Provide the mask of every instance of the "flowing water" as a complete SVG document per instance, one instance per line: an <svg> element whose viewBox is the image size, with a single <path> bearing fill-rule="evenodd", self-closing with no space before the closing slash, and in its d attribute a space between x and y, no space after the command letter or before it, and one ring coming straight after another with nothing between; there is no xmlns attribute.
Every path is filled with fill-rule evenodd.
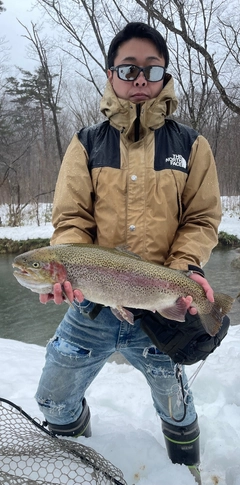
<svg viewBox="0 0 240 485"><path fill-rule="evenodd" d="M59 322L67 309L67 303L58 306L51 302L46 305L40 304L38 295L31 292L19 284L13 276L12 262L14 257L11 255L0 255L0 338L12 339L44 346L52 336ZM234 297L240 293L240 270L232 267L231 262L235 257L240 257L240 253L230 249L224 250L215 249L213 252L209 262L204 268L206 276L214 290L226 293ZM240 323L240 302L235 302L229 315L231 319L231 324L235 325Z"/></svg>

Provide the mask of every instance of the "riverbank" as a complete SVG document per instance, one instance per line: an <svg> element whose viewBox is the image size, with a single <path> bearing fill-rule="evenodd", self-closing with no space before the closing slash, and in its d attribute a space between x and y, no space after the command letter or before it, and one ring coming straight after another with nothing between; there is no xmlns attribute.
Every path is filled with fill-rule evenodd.
<svg viewBox="0 0 240 485"><path fill-rule="evenodd" d="M0 254L18 254L42 247L50 245L50 238L41 237L33 238L29 238L22 240L23 239L18 240L5 238L1 239L0 237ZM228 247L229 248L240 248L240 240L237 236L221 231L219 234L219 241L217 247L220 248Z"/></svg>
<svg viewBox="0 0 240 485"><path fill-rule="evenodd" d="M54 229L51 223L51 205L47 204L39 204L37 215L38 220L36 222L36 208L32 207L22 212L21 226L12 227L8 226L9 215L8 214L9 209L7 204L0 206L0 219L2 224L0 227L0 254L13 254L27 251L34 248L48 245ZM231 197L222 197L222 207L223 213L222 220L219 227L219 245L227 247L236 247L240 246L240 196L233 196Z"/></svg>

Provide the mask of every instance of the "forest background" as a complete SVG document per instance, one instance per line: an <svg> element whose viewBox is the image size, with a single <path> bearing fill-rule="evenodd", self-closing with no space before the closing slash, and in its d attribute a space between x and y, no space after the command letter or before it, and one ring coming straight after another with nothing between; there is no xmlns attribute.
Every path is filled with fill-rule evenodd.
<svg viewBox="0 0 240 485"><path fill-rule="evenodd" d="M173 118L194 128L208 139L215 157L222 197L240 195L240 0L129 0L34 0L33 10L39 9L39 20L28 24L21 22L22 34L27 41L27 56L35 62L32 70L21 67L21 58L18 66L9 66L8 55L8 42L0 35L0 204L8 204L9 210L8 225L13 226L21 224L22 213L26 206L32 204L38 210L39 202L52 203L56 180L65 150L74 133L83 127L100 122L103 118L99 109L99 103L106 83L107 51L112 38L129 21L143 21L158 29L166 39L170 53L170 65L167 71L174 76L179 106ZM7 8L7 2L0 0L0 15L2 21Z"/></svg>

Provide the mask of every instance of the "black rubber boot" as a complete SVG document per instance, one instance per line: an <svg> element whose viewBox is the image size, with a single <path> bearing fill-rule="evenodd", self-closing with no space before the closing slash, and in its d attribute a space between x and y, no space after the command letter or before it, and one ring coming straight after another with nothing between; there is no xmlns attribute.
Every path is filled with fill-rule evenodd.
<svg viewBox="0 0 240 485"><path fill-rule="evenodd" d="M196 420L191 424L187 426L178 426L172 425L162 420L162 428L165 440L167 451L169 457L173 463L183 464L187 466L194 477L198 485L201 485L201 479L199 470L200 458L200 447L199 438L200 432L197 417Z"/></svg>
<svg viewBox="0 0 240 485"><path fill-rule="evenodd" d="M90 410L87 403L85 397L83 400L83 407L82 412L78 419L72 423L65 425L56 425L48 422L47 424L49 429L54 435L69 436L76 436L74 437L80 436L91 437Z"/></svg>

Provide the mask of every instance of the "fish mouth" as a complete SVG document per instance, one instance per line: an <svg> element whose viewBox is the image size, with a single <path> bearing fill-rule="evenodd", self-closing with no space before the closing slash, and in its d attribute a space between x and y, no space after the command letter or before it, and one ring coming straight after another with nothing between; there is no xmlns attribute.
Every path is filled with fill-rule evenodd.
<svg viewBox="0 0 240 485"><path fill-rule="evenodd" d="M40 294L40 293L44 294L53 292L52 291L52 283L47 282L43 279L41 279L40 274L36 274L32 269L25 270L27 269L21 267L14 263L13 262L13 267L17 269L13 272L14 276L21 285L31 290L32 291Z"/></svg>
<svg viewBox="0 0 240 485"><path fill-rule="evenodd" d="M30 277L34 277L35 275L34 271L30 270L26 270L26 269L21 267L14 263L11 265L15 268L15 272L14 270L13 275L16 277L21 277L25 278Z"/></svg>

